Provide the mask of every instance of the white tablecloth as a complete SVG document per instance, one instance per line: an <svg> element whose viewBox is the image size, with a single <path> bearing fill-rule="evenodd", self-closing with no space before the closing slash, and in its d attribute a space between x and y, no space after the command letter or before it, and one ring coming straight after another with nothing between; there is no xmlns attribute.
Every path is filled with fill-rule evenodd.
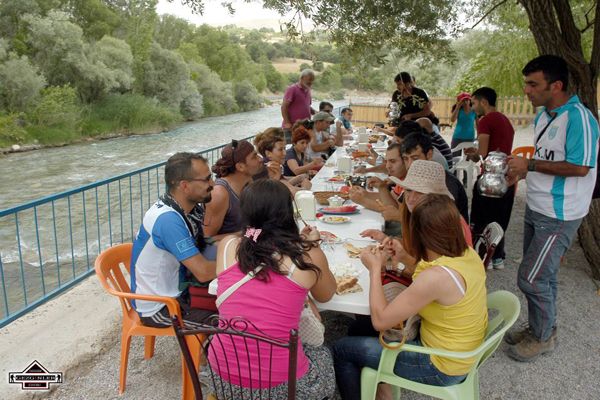
<svg viewBox="0 0 600 400"><path fill-rule="evenodd" d="M380 214L359 206L360 212L356 214L350 215L351 221L343 224L328 224L315 219L307 221L310 225L315 225L319 231L329 231L342 240L334 245L323 244L322 246L331 269L334 274L344 270L354 271L363 292L340 295L335 294L329 302L323 303L315 302L320 310L329 310L359 314L369 315L369 273L358 258L350 258L343 245L343 241L348 241L357 247L364 247L375 242L360 237L360 232L366 229L383 229L384 220ZM344 148L339 148L312 180L312 191L333 190L338 190L344 183L335 184L329 183L328 179L335 175L337 156L346 154ZM217 290L217 278L210 283L209 293L216 294Z"/></svg>
<svg viewBox="0 0 600 400"><path fill-rule="evenodd" d="M357 276L363 292L340 295L336 295L327 303L316 303L319 310L329 310L369 315L369 273L358 258L349 258L343 243L333 245L333 252L327 244L322 245L331 269L334 274L345 268L344 264L349 264L358 274ZM319 221L306 221L310 224L315 224L319 230L330 231L343 240L347 240L357 247L364 247L375 242L360 237L360 233L366 229L383 229L384 220L381 214L359 206L360 213L350 215L351 221L343 224L330 224ZM345 149L339 148L329 159L325 165L312 180L313 186L312 191L331 190L337 190L344 184L332 184L327 180L333 176L336 169L337 157L345 154Z"/></svg>

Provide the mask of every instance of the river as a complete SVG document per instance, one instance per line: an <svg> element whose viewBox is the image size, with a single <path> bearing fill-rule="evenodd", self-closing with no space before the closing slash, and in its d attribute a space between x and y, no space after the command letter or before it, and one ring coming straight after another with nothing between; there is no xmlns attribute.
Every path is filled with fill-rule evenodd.
<svg viewBox="0 0 600 400"><path fill-rule="evenodd" d="M207 118L181 126L170 131L156 134L138 135L77 144L61 147L41 149L35 151L9 154L0 158L0 209L4 209L35 199L130 171L165 160L171 155L180 151L198 151L236 139L253 135L270 126L279 126L281 122L280 106L273 106L254 111Z"/></svg>

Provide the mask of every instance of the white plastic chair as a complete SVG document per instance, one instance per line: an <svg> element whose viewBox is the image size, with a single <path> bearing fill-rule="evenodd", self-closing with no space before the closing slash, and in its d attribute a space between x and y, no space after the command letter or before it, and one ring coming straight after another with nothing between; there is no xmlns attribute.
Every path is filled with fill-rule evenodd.
<svg viewBox="0 0 600 400"><path fill-rule="evenodd" d="M474 248L482 258L484 266L487 268L491 260L496 248L504 236L503 228L496 222L492 222L486 226L481 235L478 235L475 243Z"/></svg>
<svg viewBox="0 0 600 400"><path fill-rule="evenodd" d="M478 171L478 164L467 159L464 150L468 148L478 147L475 142L464 142L459 144L451 150L453 154L460 151L461 155L453 158L453 168L449 170L463 183L468 194L472 190ZM466 174L466 182L464 180Z"/></svg>

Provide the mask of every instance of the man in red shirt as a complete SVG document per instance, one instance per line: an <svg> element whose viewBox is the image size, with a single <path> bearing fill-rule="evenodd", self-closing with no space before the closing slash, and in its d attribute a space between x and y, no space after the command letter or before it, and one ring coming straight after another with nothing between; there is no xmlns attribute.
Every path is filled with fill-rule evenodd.
<svg viewBox="0 0 600 400"><path fill-rule="evenodd" d="M283 118L282 127L285 133L286 143L291 143L291 129L294 122L304 119L310 119L311 115L315 114L315 110L311 106L312 99L311 96L311 88L315 78L314 72L310 69L306 69L301 72L299 82L289 86L285 92L281 107L281 113Z"/></svg>
<svg viewBox="0 0 600 400"><path fill-rule="evenodd" d="M472 107L479 119L477 123L478 156L485 158L491 151L499 151L507 155L511 154L514 136L514 130L508 118L496 110L497 93L489 87L481 87L472 93ZM514 199L514 186L509 187L507 193L501 198L494 198L482 196L479 192L477 183L474 185L470 219L474 235L480 234L490 222L498 222L506 232L510 220ZM497 247L492 259L492 265L487 268L504 269L504 238Z"/></svg>

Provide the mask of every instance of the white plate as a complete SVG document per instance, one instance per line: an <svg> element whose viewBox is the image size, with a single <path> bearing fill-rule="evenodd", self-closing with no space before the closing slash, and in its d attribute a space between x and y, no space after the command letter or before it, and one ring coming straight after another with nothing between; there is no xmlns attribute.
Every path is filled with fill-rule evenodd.
<svg viewBox="0 0 600 400"><path fill-rule="evenodd" d="M327 215L329 216L324 216L319 218L321 222L332 224L341 224L346 223L351 221L350 217L343 216L339 216Z"/></svg>

